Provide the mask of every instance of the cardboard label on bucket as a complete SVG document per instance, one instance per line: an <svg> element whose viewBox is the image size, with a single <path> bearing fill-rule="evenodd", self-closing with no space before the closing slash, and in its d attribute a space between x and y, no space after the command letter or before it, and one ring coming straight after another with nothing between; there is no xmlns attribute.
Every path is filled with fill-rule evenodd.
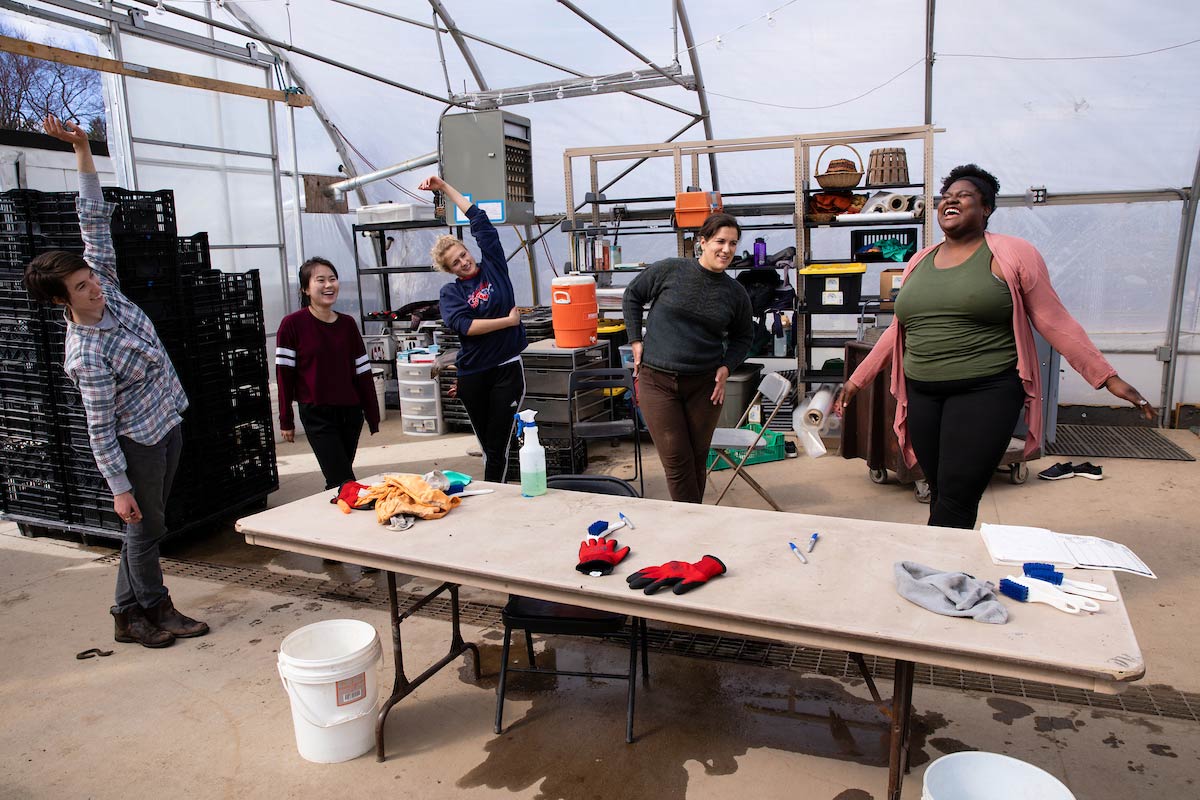
<svg viewBox="0 0 1200 800"><path fill-rule="evenodd" d="M352 704L366 697L366 673L364 672L346 679L337 681L336 686L337 706L340 707Z"/></svg>

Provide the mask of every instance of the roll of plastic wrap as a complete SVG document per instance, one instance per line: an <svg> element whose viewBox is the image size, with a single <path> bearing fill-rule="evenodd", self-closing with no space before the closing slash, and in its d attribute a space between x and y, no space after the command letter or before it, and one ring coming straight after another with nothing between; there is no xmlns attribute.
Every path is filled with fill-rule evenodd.
<svg viewBox="0 0 1200 800"><path fill-rule="evenodd" d="M869 218L873 221L897 221L910 220L914 219L914 214L910 211L903 211L899 212L876 212ZM861 215L849 214L840 214L834 219L839 222L851 222L863 220Z"/></svg>
<svg viewBox="0 0 1200 800"><path fill-rule="evenodd" d="M825 425L825 421L833 402L833 387L827 384L821 384L811 399L806 405L803 413L805 425L819 432Z"/></svg>
<svg viewBox="0 0 1200 800"><path fill-rule="evenodd" d="M870 197L860 213L880 213L902 211L908 209L908 197L902 194L878 192Z"/></svg>
<svg viewBox="0 0 1200 800"><path fill-rule="evenodd" d="M815 458L825 455L827 451L821 439L821 432L826 427L835 394L836 386L829 384L820 384L816 389L813 396L804 402L798 413L793 415L793 427L803 448L808 456Z"/></svg>

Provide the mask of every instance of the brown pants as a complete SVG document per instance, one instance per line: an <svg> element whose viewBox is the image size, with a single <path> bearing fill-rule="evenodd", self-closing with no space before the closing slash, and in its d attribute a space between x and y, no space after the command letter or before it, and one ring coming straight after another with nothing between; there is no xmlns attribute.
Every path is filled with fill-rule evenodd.
<svg viewBox="0 0 1200 800"><path fill-rule="evenodd" d="M715 371L698 374L678 375L656 370L643 364L640 368L637 383L638 403L664 469L671 499L678 502L702 503L706 485L706 462L710 443L722 409L722 405L714 405L710 398L715 385Z"/></svg>

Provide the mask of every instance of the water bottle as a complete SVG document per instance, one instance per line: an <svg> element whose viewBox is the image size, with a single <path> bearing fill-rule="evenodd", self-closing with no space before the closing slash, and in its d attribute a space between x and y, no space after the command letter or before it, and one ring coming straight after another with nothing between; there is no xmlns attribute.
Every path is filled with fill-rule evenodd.
<svg viewBox="0 0 1200 800"><path fill-rule="evenodd" d="M764 238L760 237L755 239L753 247L753 259L754 267L758 268L765 267L767 254L766 249L766 243Z"/></svg>
<svg viewBox="0 0 1200 800"><path fill-rule="evenodd" d="M527 409L515 415L518 421L518 435L523 437L523 443L519 451L520 474L522 495L526 497L540 496L547 492L545 448L540 444L538 430L535 420L536 411Z"/></svg>

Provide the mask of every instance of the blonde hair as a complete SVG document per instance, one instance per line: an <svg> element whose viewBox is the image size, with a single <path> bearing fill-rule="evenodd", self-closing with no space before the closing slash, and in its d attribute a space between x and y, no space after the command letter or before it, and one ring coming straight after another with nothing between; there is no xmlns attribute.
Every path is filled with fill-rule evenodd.
<svg viewBox="0 0 1200 800"><path fill-rule="evenodd" d="M443 234L438 237L431 248L432 265L436 269L443 272L450 272L448 266L444 261L445 254L456 244L465 248L465 244L459 239L453 235Z"/></svg>

